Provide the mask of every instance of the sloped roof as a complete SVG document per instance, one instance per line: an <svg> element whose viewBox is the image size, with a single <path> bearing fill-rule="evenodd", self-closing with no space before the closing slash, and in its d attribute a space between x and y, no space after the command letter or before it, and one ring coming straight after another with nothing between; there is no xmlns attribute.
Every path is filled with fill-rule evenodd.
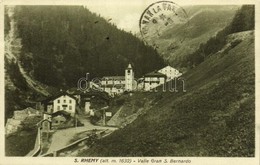
<svg viewBox="0 0 260 165"><path fill-rule="evenodd" d="M173 68L173 67L169 65L159 70L158 71L158 72L162 72L164 70L171 70L179 72L181 72L175 68Z"/></svg>
<svg viewBox="0 0 260 165"><path fill-rule="evenodd" d="M73 95L80 94L83 92L81 90L75 87L73 88L71 88L67 90L67 93Z"/></svg>
<svg viewBox="0 0 260 165"><path fill-rule="evenodd" d="M43 103L47 103L52 101L61 96L62 96L66 95L74 99L75 101L76 99L73 95L66 93L68 92L62 91L58 93L57 94L50 97L42 101Z"/></svg>
<svg viewBox="0 0 260 165"><path fill-rule="evenodd" d="M36 124L39 128L41 126L42 122L46 121L50 123L52 122L47 119L43 119Z"/></svg>
<svg viewBox="0 0 260 165"><path fill-rule="evenodd" d="M132 67L130 63L129 62L127 69L132 69Z"/></svg>
<svg viewBox="0 0 260 165"><path fill-rule="evenodd" d="M69 118L70 117L70 113L63 110L59 111L58 111L52 114L52 117L55 117L61 115L65 117L65 118Z"/></svg>
<svg viewBox="0 0 260 165"><path fill-rule="evenodd" d="M106 76L101 79L103 80L125 80L125 76Z"/></svg>
<svg viewBox="0 0 260 165"><path fill-rule="evenodd" d="M96 91L92 90L94 91L86 92L85 93L83 92L84 93L80 96L87 97L93 97L93 96L102 98L106 100L110 100L111 97L105 92L103 91Z"/></svg>
<svg viewBox="0 0 260 165"><path fill-rule="evenodd" d="M168 77L166 75L156 71L154 71L149 73L148 73L143 76L145 77Z"/></svg>

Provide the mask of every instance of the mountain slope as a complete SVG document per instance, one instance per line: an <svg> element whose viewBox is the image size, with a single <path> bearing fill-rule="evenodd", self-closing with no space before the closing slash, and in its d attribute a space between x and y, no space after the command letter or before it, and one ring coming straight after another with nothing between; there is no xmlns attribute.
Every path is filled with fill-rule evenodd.
<svg viewBox="0 0 260 165"><path fill-rule="evenodd" d="M96 145L90 149L81 153L80 156L202 156L253 157L255 152L255 66L254 5L244 5L236 14L231 23L220 32L197 50L195 53L187 57L189 61L196 62L196 66L183 75L185 82L185 88L187 92L181 92L182 86L178 86L179 92L136 93L132 98L148 98L151 102L151 107L145 113L141 115L132 123L96 143Z"/></svg>
<svg viewBox="0 0 260 165"><path fill-rule="evenodd" d="M79 155L82 156L254 156L254 63L254 32L247 32L247 37L235 47L226 52L218 53L212 56L184 76L186 80L186 93L181 92L177 93L158 93L154 94L140 93L144 97L148 95L155 98L161 95L162 97L153 104L154 106L148 110L146 114L142 115L131 124L96 143L94 147ZM240 38L241 34L234 34L230 37L234 39Z"/></svg>
<svg viewBox="0 0 260 165"><path fill-rule="evenodd" d="M5 68L5 121L13 115L13 111L23 109L30 106L34 107L36 102L40 100L45 96L49 96L49 87L32 78L29 73L27 73L21 64L20 54L22 49L21 38L18 37L17 23L14 19L14 6L9 6L5 8Z"/></svg>
<svg viewBox="0 0 260 165"><path fill-rule="evenodd" d="M174 26L163 32L159 38L155 42L158 46L158 51L167 62L179 68L183 67L181 65L186 56L190 54L199 48L200 44L207 42L207 40L216 35L218 31L222 30L223 28L231 22L236 12L239 8L239 6L215 6L217 5L209 6L206 5L202 6L184 6L189 18L189 22L186 23L179 26Z"/></svg>
<svg viewBox="0 0 260 165"><path fill-rule="evenodd" d="M200 44L199 49L198 49L192 53L187 55L188 56L184 56L180 65L185 67L188 68L193 68L200 64L202 62L208 57L216 53L222 49L227 43L228 40L226 39L227 35L238 32L250 30L254 30L254 20L255 14L254 10L255 10L253 5L243 5L240 10L237 11L236 14L230 24L220 31L218 32L216 36L210 38L206 43ZM236 45L240 43L239 39L227 45L231 48L235 47Z"/></svg>
<svg viewBox="0 0 260 165"><path fill-rule="evenodd" d="M131 34L117 29L116 26L111 24L106 20L92 13L87 9L81 6L6 6L5 9L5 99L6 106L5 111L5 117L11 117L14 110L23 109L28 106L32 106L44 96L55 93L57 89L75 87L79 78L86 76L86 73L90 73L91 78L113 75L124 75L124 71L129 62L135 67L135 75L138 76L164 66L164 61L153 48L147 46L141 41ZM149 60L149 63L143 62Z"/></svg>
<svg viewBox="0 0 260 165"><path fill-rule="evenodd" d="M14 15L17 22L17 26L22 45L22 51L20 57L22 66L37 80L45 84L57 87L63 86L70 87L77 85L77 80L89 72L92 78L113 75L124 75L124 70L128 63L132 63L135 68L135 72L137 77L155 69L161 68L164 64L163 60L153 48L147 46L137 38L131 34L117 29L116 26L111 24L106 20L92 13L87 9L81 6L16 6ZM143 62L149 60L149 64Z"/></svg>

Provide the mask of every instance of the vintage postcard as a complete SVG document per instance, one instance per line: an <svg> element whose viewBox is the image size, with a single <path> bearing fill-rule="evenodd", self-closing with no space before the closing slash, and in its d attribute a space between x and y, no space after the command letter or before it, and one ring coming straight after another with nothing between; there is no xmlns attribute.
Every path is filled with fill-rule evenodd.
<svg viewBox="0 0 260 165"><path fill-rule="evenodd" d="M77 1L59 0L55 1L11 0L0 0L1 22L1 53L0 71L1 79L1 141L0 165L27 164L94 164L134 164L162 164L166 165L181 164L220 165L233 163L251 165L259 165L259 88L259 27L259 1L255 0L225 1L181 0L91 0Z"/></svg>

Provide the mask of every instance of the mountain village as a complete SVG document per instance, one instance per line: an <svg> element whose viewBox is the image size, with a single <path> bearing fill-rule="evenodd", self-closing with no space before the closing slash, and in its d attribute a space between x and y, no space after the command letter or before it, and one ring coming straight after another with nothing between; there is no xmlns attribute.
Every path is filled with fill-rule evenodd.
<svg viewBox="0 0 260 165"><path fill-rule="evenodd" d="M72 88L65 91L61 90L55 95L49 97L37 103L34 108L29 107L23 110L15 111L13 117L7 120L6 129L6 134L8 135L17 131L21 128L21 124L29 117L37 117L41 120L37 123L38 133L36 142L35 147L27 156L43 155L43 148L48 149L47 156L51 151L52 156L57 156L57 153L53 153L54 151L49 148L51 144L48 143L49 139L49 133L51 133L68 130L69 133L73 129L83 128L83 130L96 130L96 126L102 130L107 129L111 134L111 130L115 130L117 126L108 124L110 119L115 115L108 111L110 100L124 94L131 96L133 92L139 91L148 92L160 86L164 85L168 82L183 75L178 70L170 66L167 66L157 71L155 71L145 74L143 77L136 80L134 76L134 69L130 63L125 70L125 76L104 76L99 83L90 83L90 87L87 91L83 91L78 88ZM101 113L101 120L96 123L90 123L89 118L94 117L98 112ZM96 100L102 100L107 103L102 106L94 109L92 103ZM58 146L62 148L66 146Z"/></svg>
<svg viewBox="0 0 260 165"><path fill-rule="evenodd" d="M11 157L24 157L23 162L30 157L78 157L72 159L73 163L91 162L87 160L107 160L99 163L130 163L128 160L135 164L144 163L158 163L171 157L190 159L189 157L217 157L226 158L249 157L247 164L256 164L256 154L259 146L256 140L256 89L255 43L256 39L255 14L256 3L248 4L220 5L194 4L180 5L167 1L136 3L132 6L127 2L121 2L119 7L115 2L111 7L93 2L93 7L85 5L24 5L13 3L5 3L3 7L4 33L4 98L3 102L5 138L3 146L5 154L3 160L12 164ZM106 11L115 12L115 16L99 13ZM41 159L34 159L34 163L45 164ZM126 22L128 27L121 27L121 21ZM137 15L133 20L127 17ZM172 13L172 4L176 7ZM167 163L185 163L168 161ZM158 159L158 162L149 160ZM105 11L102 7L108 7Z"/></svg>

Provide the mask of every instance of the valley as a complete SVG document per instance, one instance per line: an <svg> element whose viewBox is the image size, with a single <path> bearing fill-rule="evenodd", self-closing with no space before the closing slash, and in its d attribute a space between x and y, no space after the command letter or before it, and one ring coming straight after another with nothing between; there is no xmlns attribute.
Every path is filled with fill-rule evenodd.
<svg viewBox="0 0 260 165"><path fill-rule="evenodd" d="M35 119L26 119L20 122L21 127L17 132L6 137L10 152L8 156L25 156L26 148L32 148L32 139L36 139L36 145L39 132L42 139L39 152L30 156L51 156L102 157L242 157L255 157L255 47L254 6L250 5L242 6L186 6L185 10L189 11L189 22L165 30L157 40L158 49L148 45L131 33L118 28L107 20L81 6L38 6L34 7L26 6L7 6L5 13L9 21L5 23L5 47L5 119L15 118L13 114L31 107L36 111L39 117ZM100 81L87 90L83 91L77 86L79 80L86 75L91 79L100 77ZM16 152L14 142L31 130L32 134L27 136L31 139L22 139L23 144L18 143L24 151ZM172 80L179 80L173 90L164 90L163 86L170 86ZM147 163L147 159L138 159L139 163ZM152 159L153 163L161 163L156 159ZM32 115L29 111L28 116Z"/></svg>
<svg viewBox="0 0 260 165"><path fill-rule="evenodd" d="M142 156L161 156L165 155L170 156L215 156L219 155L231 156L242 155L252 157L254 152L247 147L254 145L254 134L250 131L254 131L254 122L253 118L254 114L254 64L254 48L253 31L246 32L249 36L238 45L227 53L219 53L210 57L199 66L192 71L184 75L187 83L187 93L165 93L161 92L157 93L145 94L141 93L139 97L149 97L153 99L161 95L161 97L145 114L141 115L132 123L103 139L91 149L85 152L80 154L80 156L102 156L106 155L111 156L131 156L135 155ZM241 36L239 34L229 36L233 38ZM106 149L101 147L106 145ZM235 124L239 120L239 124ZM131 131L131 134L126 133ZM248 131L252 133L245 133Z"/></svg>

